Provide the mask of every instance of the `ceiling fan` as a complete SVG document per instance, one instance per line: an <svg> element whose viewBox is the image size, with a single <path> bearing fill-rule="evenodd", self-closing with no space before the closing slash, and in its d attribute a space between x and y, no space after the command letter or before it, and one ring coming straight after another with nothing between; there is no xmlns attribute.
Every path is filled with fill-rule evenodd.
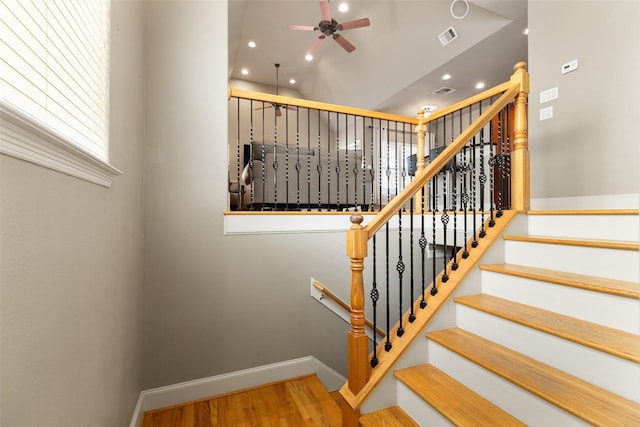
<svg viewBox="0 0 640 427"><path fill-rule="evenodd" d="M320 7L322 16L322 20L315 26L295 25L291 24L286 27L289 29L295 30L318 31L322 33L307 51L308 55L313 53L322 43L327 37L331 37L350 54L356 48L341 35L336 32L346 30L370 26L370 19L364 18L347 22L341 24L331 17L329 0L320 0Z"/></svg>
<svg viewBox="0 0 640 427"><path fill-rule="evenodd" d="M255 108L255 110L259 110L269 108L275 108L275 113L276 117L280 117L282 115L282 111L280 111L284 108L289 109L295 109L296 108L286 105L274 103L271 103L271 105L260 107ZM274 65L276 69L276 95L278 95L279 87L279 69L280 65L281 64L278 63L274 64Z"/></svg>

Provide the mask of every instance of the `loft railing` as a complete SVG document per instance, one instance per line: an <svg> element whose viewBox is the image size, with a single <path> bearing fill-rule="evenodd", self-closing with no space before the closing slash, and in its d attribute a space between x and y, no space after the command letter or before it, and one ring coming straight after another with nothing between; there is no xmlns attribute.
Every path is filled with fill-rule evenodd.
<svg viewBox="0 0 640 427"><path fill-rule="evenodd" d="M327 211L377 211L384 206L412 180L415 164L408 163L416 154L416 142L413 130L417 122L416 118L389 114L230 88L229 93L229 176L230 210L256 211L273 210L302 211L320 210Z"/></svg>
<svg viewBox="0 0 640 427"><path fill-rule="evenodd" d="M347 253L351 261L351 329L348 335L348 381L341 390L343 401L343 427L357 426L361 405L403 352L453 291L497 234L495 230L507 223L516 212L529 209L529 157L527 145L527 118L526 105L529 88L529 79L525 63L517 63L509 81L426 118L420 111L415 129L417 145L416 156L417 170L415 176L396 197L390 200L368 224L363 225L363 215L351 215L352 226L347 233ZM380 326L387 333L382 343L373 342L371 350L365 330L365 307L375 329ZM373 258L366 259L370 251ZM365 292L366 281L369 299ZM425 156L430 160L426 166Z"/></svg>

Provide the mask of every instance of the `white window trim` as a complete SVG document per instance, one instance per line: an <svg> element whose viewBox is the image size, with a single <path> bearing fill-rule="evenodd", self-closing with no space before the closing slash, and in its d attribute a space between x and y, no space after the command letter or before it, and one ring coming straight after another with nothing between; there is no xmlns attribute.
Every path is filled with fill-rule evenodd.
<svg viewBox="0 0 640 427"><path fill-rule="evenodd" d="M64 137L54 132L46 126L25 114L21 113L4 102L0 101L0 153L45 167L90 182L109 188L111 187L113 178L122 174L122 172L101 159L90 154L77 146Z"/></svg>

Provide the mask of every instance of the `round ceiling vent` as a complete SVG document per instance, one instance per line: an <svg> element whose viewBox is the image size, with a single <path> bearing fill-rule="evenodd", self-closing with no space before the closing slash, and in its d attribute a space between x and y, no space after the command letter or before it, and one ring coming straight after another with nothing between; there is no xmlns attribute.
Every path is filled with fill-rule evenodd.
<svg viewBox="0 0 640 427"><path fill-rule="evenodd" d="M456 19L461 19L465 18L468 13L469 9L469 5L467 0L453 0L450 7L450 11L452 16Z"/></svg>

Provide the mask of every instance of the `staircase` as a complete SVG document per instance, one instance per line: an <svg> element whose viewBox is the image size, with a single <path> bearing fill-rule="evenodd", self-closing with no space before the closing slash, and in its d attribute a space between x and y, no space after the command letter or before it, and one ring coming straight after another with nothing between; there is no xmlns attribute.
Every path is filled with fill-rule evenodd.
<svg viewBox="0 0 640 427"><path fill-rule="evenodd" d="M420 426L456 425L517 426L640 425L640 264L638 211L541 211L528 213L525 235L504 235L504 262L480 265L480 292L455 297L455 326L427 333L424 341L413 344L426 348L426 362L394 371L398 407L394 413L404 411ZM386 421L370 425L405 425L390 418ZM383 417L382 412L362 415L368 417Z"/></svg>

